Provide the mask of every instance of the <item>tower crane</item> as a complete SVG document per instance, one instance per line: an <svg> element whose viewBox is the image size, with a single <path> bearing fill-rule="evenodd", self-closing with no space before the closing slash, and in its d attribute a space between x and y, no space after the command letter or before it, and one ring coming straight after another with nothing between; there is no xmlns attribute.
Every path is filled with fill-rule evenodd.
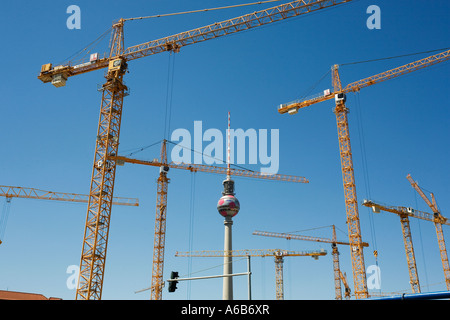
<svg viewBox="0 0 450 320"><path fill-rule="evenodd" d="M186 170L193 172L202 172L220 174L227 174L228 171L230 175L270 180L300 183L310 183L307 178L300 176L280 174L269 174L251 170L231 168L226 168L217 166L198 164L194 164L170 162L167 161L167 156L166 147L167 141L163 139L162 145L163 145L161 153L163 161L159 161L156 159L152 161L136 159L123 156L113 156L108 158L117 160L117 165L122 165L125 163L129 163L152 166L159 167L167 167L160 170L168 171L168 168Z"/></svg>
<svg viewBox="0 0 450 320"><path fill-rule="evenodd" d="M300 183L306 183L310 182L306 178L299 176L276 174L269 175L260 172L242 169L237 169L228 167L226 168L216 166L197 164L191 164L168 162L167 157L167 142L164 138L162 142L160 160L157 159L150 161L128 158L123 156L114 156L113 158L118 165L129 163L160 167L160 173L157 182L157 196L153 258L151 296L151 300L159 300L162 298L163 276L166 222L167 197L168 189L168 184L170 180L167 176L169 168L187 170L193 172L202 172L222 174L270 180L275 180Z"/></svg>
<svg viewBox="0 0 450 320"><path fill-rule="evenodd" d="M349 2L353 0L298 0L255 12L163 38L125 48L124 35L124 26L125 22L133 19L121 19L115 22L112 27L109 52L101 56L93 53L89 60L73 66L71 62L65 64L54 66L50 63L43 65L37 78L46 84L50 82L56 87L61 87L65 85L68 78L74 76L101 69L107 69L106 82L101 86L102 97L90 191L80 265L80 271L76 299L95 300L101 299L107 248L113 192L114 188L116 164L109 156L118 154L119 141L124 98L129 92L123 80L130 61L164 52L179 52L180 48L189 45L251 29L286 19L303 15Z"/></svg>
<svg viewBox="0 0 450 320"><path fill-rule="evenodd" d="M433 223L434 221L437 236L439 249L444 273L447 290L450 290L450 269L444 237L442 226L448 220L442 216L439 210L433 193L430 194L432 201L429 200L422 190L418 185L412 178L410 174L408 174L407 177L412 186L419 194L431 209L433 213Z"/></svg>
<svg viewBox="0 0 450 320"><path fill-rule="evenodd" d="M340 269L339 257L339 253L337 245L350 245L350 243L342 241L338 241L336 237L335 227L336 226L332 225L333 234L331 239L319 237L315 237L295 234L287 233L280 233L264 231L255 231L251 234L262 236L282 238L289 240L293 239L296 240L314 241L316 242L331 243L332 248L333 264L334 277L335 289L335 300L341 300L342 298L341 285L342 273ZM349 289L345 279L345 282L343 279L346 295ZM365 241L361 244L365 247L370 246Z"/></svg>
<svg viewBox="0 0 450 320"><path fill-rule="evenodd" d="M344 285L345 290L344 292L346 301L347 300L349 300L351 296L351 290L348 284L346 276L346 273L342 273L341 269L339 272L340 278L342 281Z"/></svg>
<svg viewBox="0 0 450 320"><path fill-rule="evenodd" d="M365 199L362 204L367 207L371 207L374 212L379 212L380 210L394 213L400 216L402 228L405 249L410 279L411 288L413 293L420 293L420 287L414 252L409 221L409 217L411 217L434 222L435 218L433 214L416 210L410 207L392 206L385 205L369 200ZM442 224L450 225L450 222L447 222L447 219L443 218Z"/></svg>
<svg viewBox="0 0 450 320"><path fill-rule="evenodd" d="M7 198L7 205L6 210L9 211L11 199L14 198L26 198L30 199L51 200L62 201L88 203L88 195L72 193L67 193L50 191L33 188L0 185L0 196ZM114 197L111 205L139 206L139 202L137 198ZM0 230L4 231L6 220L1 222L5 225L0 226ZM2 242L1 237L0 239L0 245ZM9 214L5 213L5 217ZM0 237L4 236L0 233Z"/></svg>
<svg viewBox="0 0 450 320"><path fill-rule="evenodd" d="M336 118L338 133L343 184L350 246L352 248L351 253L353 277L355 293L356 298L367 298L368 294L363 250L357 199L353 165L347 114L349 109L346 106L346 94L352 92L357 92L361 89L372 85L410 73L447 60L450 58L450 49L442 52L372 76L351 83L344 87L342 86L338 69L339 65L333 65L331 69L332 73L332 78L333 92L326 90L321 94L315 96L304 100L298 100L285 104L281 104L278 108L278 113L283 114L288 113L292 115L297 113L299 109L321 102L333 99L335 100L335 107L334 111Z"/></svg>
<svg viewBox="0 0 450 320"><path fill-rule="evenodd" d="M52 200L74 202L87 203L89 196L84 194L70 193L57 192L44 190L33 188L0 185L0 196L8 198L27 198L31 199ZM137 198L113 197L112 205L139 206L139 201Z"/></svg>
<svg viewBox="0 0 450 320"><path fill-rule="evenodd" d="M207 250L188 252L176 252L175 257L223 257L227 256L238 257L264 257L273 256L275 263L275 273L276 295L276 300L284 300L283 267L284 257L299 256L310 256L316 259L327 254L326 250L322 249L318 251L295 251L276 249L243 249L241 250L232 250L228 251L218 250Z"/></svg>

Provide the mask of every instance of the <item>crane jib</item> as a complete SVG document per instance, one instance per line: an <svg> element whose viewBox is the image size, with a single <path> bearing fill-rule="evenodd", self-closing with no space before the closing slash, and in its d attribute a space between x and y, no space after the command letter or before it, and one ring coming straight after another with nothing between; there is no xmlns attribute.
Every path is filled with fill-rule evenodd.
<svg viewBox="0 0 450 320"><path fill-rule="evenodd" d="M122 58L128 61L159 53L170 51L178 52L181 47L192 44L197 43L265 25L293 17L314 12L326 8L353 1L354 0L298 0L284 4L208 25L203 27L198 28L130 47L122 51ZM66 64L53 67L50 63L42 66L41 71L38 78L45 83L49 82L53 82L53 77L61 75L59 79L54 83L55 87L64 86L68 77L108 67L109 58L105 54L103 58L97 58L96 61L84 61L73 66L70 62Z"/></svg>

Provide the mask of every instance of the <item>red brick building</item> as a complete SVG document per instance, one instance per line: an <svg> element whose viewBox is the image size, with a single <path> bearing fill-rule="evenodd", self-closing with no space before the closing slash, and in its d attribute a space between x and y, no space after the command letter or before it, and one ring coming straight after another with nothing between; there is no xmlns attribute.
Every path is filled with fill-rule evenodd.
<svg viewBox="0 0 450 320"><path fill-rule="evenodd" d="M0 290L0 300L61 300L63 299L52 297L48 298L41 294L32 293L18 292L10 291Z"/></svg>

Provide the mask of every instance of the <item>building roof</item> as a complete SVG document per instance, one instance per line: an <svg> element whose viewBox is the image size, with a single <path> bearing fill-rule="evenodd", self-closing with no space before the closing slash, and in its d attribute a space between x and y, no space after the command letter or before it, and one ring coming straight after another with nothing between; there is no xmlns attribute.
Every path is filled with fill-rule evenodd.
<svg viewBox="0 0 450 320"><path fill-rule="evenodd" d="M0 290L0 300L61 300L63 299L52 297L48 298L41 294L31 293L20 292L10 291Z"/></svg>

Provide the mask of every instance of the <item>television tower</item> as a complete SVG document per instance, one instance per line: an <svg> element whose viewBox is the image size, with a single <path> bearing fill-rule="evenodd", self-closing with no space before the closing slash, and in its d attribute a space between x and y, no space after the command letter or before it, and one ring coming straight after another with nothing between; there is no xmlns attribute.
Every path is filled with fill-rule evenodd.
<svg viewBox="0 0 450 320"><path fill-rule="evenodd" d="M234 182L231 178L230 169L230 112L228 112L227 152L227 177L223 182L224 190L222 193L222 197L218 200L217 208L220 214L225 218L224 223L225 228L224 237L224 251L229 253L229 255L226 254L224 258L224 264L223 275L232 275L232 225L233 223L232 218L239 212L240 204L238 200L234 195ZM223 300L233 300L233 281L232 276L225 276L223 279Z"/></svg>

